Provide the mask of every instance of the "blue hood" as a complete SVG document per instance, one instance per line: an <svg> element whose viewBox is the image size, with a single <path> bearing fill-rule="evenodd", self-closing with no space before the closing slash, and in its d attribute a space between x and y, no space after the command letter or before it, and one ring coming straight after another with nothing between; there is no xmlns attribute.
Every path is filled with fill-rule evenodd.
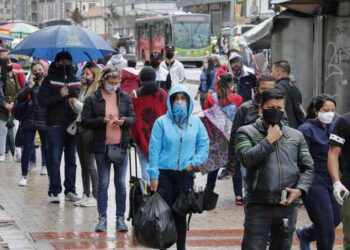
<svg viewBox="0 0 350 250"><path fill-rule="evenodd" d="M185 93L188 97L189 101L190 99L188 114L191 115L193 111L194 107L194 103L192 98L186 86L181 84L180 84L173 86L170 90L167 101L167 107L168 109L167 114L173 121L174 119L172 112L171 97L173 95L177 93Z"/></svg>

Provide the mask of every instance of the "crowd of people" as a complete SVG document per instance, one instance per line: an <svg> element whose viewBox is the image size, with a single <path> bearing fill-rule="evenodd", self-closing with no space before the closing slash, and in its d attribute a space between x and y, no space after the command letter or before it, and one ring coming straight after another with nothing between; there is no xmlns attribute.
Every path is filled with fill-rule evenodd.
<svg viewBox="0 0 350 250"><path fill-rule="evenodd" d="M198 93L193 98L185 86L186 81L184 67L175 57L175 47L169 43L165 48L165 58L158 52L151 53L150 64L137 71L135 60L126 60L118 52L104 65L89 61L78 66L78 71L74 71L72 56L67 52L60 52L49 66L43 61L35 61L31 64L29 81L22 83L14 72L14 65L5 49L0 50L1 81L0 96L0 162L5 160L9 121L14 117L18 138L21 133L22 139L15 151L21 162L20 186L30 186L29 174L31 163L35 161L35 147L41 146L43 166L40 174L48 174L49 182L48 194L50 203L60 203L62 190L66 201L72 201L75 206L86 207L97 206L98 222L95 227L96 231L103 232L107 230L108 191L112 166L114 175L116 214L116 231L129 231L125 219L127 193L126 188L129 144L135 144L143 178L153 192L160 191L170 208L182 192L194 188L194 178L196 171L207 175L206 189L214 191L217 179L226 176L232 179L236 205L244 205L245 218L242 250L266 249L269 244L270 249L291 249L294 231L300 241L300 249L309 250L311 241L316 241L317 249L332 249L335 239L335 229L342 221L344 232L344 249L350 249L350 201L348 197L350 185L350 115L337 116L335 99L325 94L314 96L305 113L302 107L302 94L290 78L291 66L286 60L273 62L271 74L263 73L257 77L254 71L246 65L239 50L228 50L226 62L222 64L217 57L204 58ZM177 234L177 249L186 250L186 217L173 211ZM297 215L301 199L313 224L306 228L296 228ZM80 196L76 191L76 152L79 158L83 191ZM199 99L203 112L201 117L193 113L194 101ZM62 186L60 165L64 153L64 181Z"/></svg>

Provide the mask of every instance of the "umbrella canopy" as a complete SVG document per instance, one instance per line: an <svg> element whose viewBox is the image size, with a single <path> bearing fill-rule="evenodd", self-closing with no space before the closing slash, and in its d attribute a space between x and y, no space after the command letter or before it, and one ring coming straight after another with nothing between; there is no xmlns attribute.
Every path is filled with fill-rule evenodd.
<svg viewBox="0 0 350 250"><path fill-rule="evenodd" d="M20 54L52 61L55 59L56 54L62 51L67 51L72 55L73 63L77 63L97 59L103 58L112 54L114 50L107 42L94 33L86 29L68 25L57 25L48 27L47 27L36 32L25 39L12 50L10 54Z"/></svg>
<svg viewBox="0 0 350 250"><path fill-rule="evenodd" d="M14 39L12 36L0 34L0 40L11 41L15 40Z"/></svg>
<svg viewBox="0 0 350 250"><path fill-rule="evenodd" d="M7 34L5 35L10 35L16 37L22 38L27 36L39 30L37 27L24 23L10 23L8 24L7 24L0 26L0 33Z"/></svg>

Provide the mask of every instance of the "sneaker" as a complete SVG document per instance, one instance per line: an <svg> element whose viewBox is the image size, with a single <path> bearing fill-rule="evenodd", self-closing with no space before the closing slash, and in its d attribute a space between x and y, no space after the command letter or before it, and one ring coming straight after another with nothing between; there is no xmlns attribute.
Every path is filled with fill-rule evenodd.
<svg viewBox="0 0 350 250"><path fill-rule="evenodd" d="M83 207L93 207L97 206L97 200L92 196L90 197L89 197L81 202L80 206Z"/></svg>
<svg viewBox="0 0 350 250"><path fill-rule="evenodd" d="M120 217L118 216L116 220L116 230L120 232L127 232L128 230L128 228L124 220L124 217Z"/></svg>
<svg viewBox="0 0 350 250"><path fill-rule="evenodd" d="M58 194L51 194L49 197L49 202L52 203L60 203L60 198Z"/></svg>
<svg viewBox="0 0 350 250"><path fill-rule="evenodd" d="M47 167L46 166L42 166L40 171L40 175L47 175Z"/></svg>
<svg viewBox="0 0 350 250"><path fill-rule="evenodd" d="M5 155L0 155L0 162L4 162L5 160Z"/></svg>
<svg viewBox="0 0 350 250"><path fill-rule="evenodd" d="M81 203L89 198L84 194L83 194L82 198L77 201L76 201L72 204L75 206L81 206Z"/></svg>
<svg viewBox="0 0 350 250"><path fill-rule="evenodd" d="M21 186L27 186L27 178L23 176L22 176L20 180L18 185Z"/></svg>
<svg viewBox="0 0 350 250"><path fill-rule="evenodd" d="M299 228L300 229L296 229L296 233L297 237L299 240L300 246L300 250L311 250L310 243L310 242L306 237L303 231L303 229Z"/></svg>
<svg viewBox="0 0 350 250"><path fill-rule="evenodd" d="M224 169L223 169L218 177L219 180L222 180L230 178L230 177L226 168Z"/></svg>
<svg viewBox="0 0 350 250"><path fill-rule="evenodd" d="M67 201L71 201L75 202L79 200L80 199L77 194L72 192L68 192L65 196L65 200Z"/></svg>
<svg viewBox="0 0 350 250"><path fill-rule="evenodd" d="M242 206L243 204L243 198L241 196L237 196L235 200L235 204L239 206Z"/></svg>
<svg viewBox="0 0 350 250"><path fill-rule="evenodd" d="M106 232L107 230L107 219L104 217L99 217L99 220L96 226L95 227L95 231L98 232Z"/></svg>

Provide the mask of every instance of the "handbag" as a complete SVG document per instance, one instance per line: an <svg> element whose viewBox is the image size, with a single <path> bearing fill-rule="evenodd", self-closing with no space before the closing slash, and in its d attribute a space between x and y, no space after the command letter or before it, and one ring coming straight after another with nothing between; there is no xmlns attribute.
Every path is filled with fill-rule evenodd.
<svg viewBox="0 0 350 250"><path fill-rule="evenodd" d="M121 147L120 145L107 145L107 156L109 159L109 160L113 162L113 163L118 165L122 163L126 155L127 150Z"/></svg>
<svg viewBox="0 0 350 250"><path fill-rule="evenodd" d="M66 130L67 132L68 133L73 136L75 136L77 133L77 122L75 121L73 122L68 126Z"/></svg>
<svg viewBox="0 0 350 250"><path fill-rule="evenodd" d="M181 192L180 194L174 203L172 207L173 210L180 215L184 216L188 214L194 213L198 213L201 214L204 210L204 191L199 191L195 192L192 188L186 192Z"/></svg>

